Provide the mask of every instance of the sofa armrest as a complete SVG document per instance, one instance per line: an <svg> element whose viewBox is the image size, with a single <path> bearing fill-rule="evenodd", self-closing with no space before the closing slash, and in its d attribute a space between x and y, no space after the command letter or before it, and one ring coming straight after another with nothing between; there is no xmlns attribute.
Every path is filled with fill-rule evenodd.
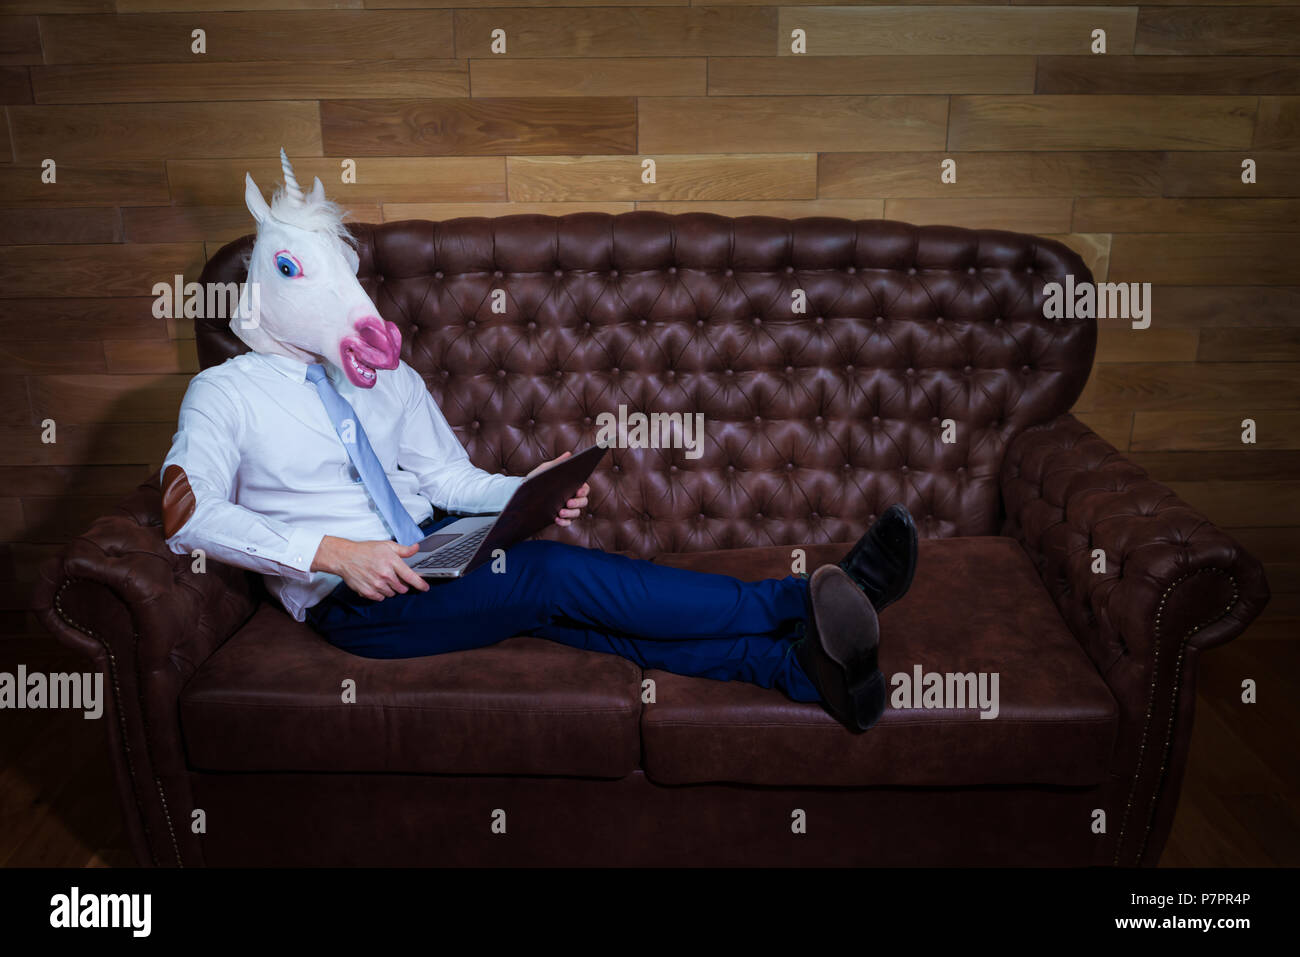
<svg viewBox="0 0 1300 957"><path fill-rule="evenodd" d="M88 531L70 542L60 556L44 564L34 594L35 611L57 639L87 656L105 676L106 699L104 711L114 773L130 841L140 863L180 866L200 860L199 846L187 823L192 805L177 703L182 688L195 671L253 612L258 596L246 571L209 561L203 574L194 573L190 556L173 554L165 543L161 523L161 493L156 479L141 486L110 515L97 520Z"/></svg>
<svg viewBox="0 0 1300 957"><path fill-rule="evenodd" d="M1115 795L1122 799L1108 809L1108 830L1113 837L1111 864L1156 863L1172 818L1191 732L1197 654L1238 636L1268 603L1269 591L1261 564L1234 540L1069 414L1022 432L1010 444L999 476L1005 513L1004 534L1017 538L1030 556L1060 612L1110 688L1120 707L1120 726L1112 772ZM1104 570L1096 551L1104 552Z"/></svg>

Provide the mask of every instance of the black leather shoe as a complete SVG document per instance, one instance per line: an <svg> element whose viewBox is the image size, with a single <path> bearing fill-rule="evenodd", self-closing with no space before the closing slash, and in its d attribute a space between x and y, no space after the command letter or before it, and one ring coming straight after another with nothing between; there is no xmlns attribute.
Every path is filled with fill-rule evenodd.
<svg viewBox="0 0 1300 957"><path fill-rule="evenodd" d="M886 687L883 675L877 667L879 634L876 612L856 583L838 565L824 565L815 570L810 581L811 612L807 634L797 643L795 652L802 667L820 694L822 702L831 715L852 732L861 733L873 726L883 713L886 701Z"/></svg>
<svg viewBox="0 0 1300 957"><path fill-rule="evenodd" d="M838 564L853 579L866 595L878 614L905 594L912 584L917 562L918 540L916 527L908 510L900 503L888 508Z"/></svg>

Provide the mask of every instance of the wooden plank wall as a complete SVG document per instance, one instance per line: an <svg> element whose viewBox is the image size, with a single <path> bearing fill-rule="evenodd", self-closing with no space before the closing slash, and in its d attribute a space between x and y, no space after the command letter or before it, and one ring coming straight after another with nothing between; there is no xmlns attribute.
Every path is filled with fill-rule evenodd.
<svg viewBox="0 0 1300 957"><path fill-rule="evenodd" d="M1081 417L1251 547L1267 563L1276 597L1255 637L1291 635L1300 609L1300 501L1292 484L1300 456L1300 6L1293 0L1233 6L1200 0L881 4L665 0L517 0L505 7L459 0L5 0L0 26L0 428L0 633L32 634L26 596L38 561L105 511L163 459L186 382L197 367L191 330L150 316L151 284L179 272L194 279L206 255L251 227L241 199L245 169L270 188L282 144L307 178L318 174L363 221L595 209L841 215L1012 229L1060 237L1083 254L1099 278L1155 283L1151 329L1105 328L1096 371L1078 407ZM339 186L341 159L359 161L360 183ZM658 158L658 184L639 183L640 159ZM1242 446L1240 421L1257 420L1259 443ZM957 159L957 183L940 183L941 159ZM57 421L58 443L41 444L39 423ZM192 30L206 30L207 54L191 53ZM57 183L41 183L43 160L57 161ZM1105 30L1107 53L1090 53L1091 33ZM791 52L791 31L806 31L807 53ZM1241 163L1256 160L1257 183L1242 184ZM506 31L506 53L491 50L495 29Z"/></svg>

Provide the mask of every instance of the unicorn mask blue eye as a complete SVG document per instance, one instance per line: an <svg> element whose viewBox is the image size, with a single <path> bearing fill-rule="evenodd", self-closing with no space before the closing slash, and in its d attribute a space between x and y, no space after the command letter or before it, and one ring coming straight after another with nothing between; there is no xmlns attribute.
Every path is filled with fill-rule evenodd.
<svg viewBox="0 0 1300 957"><path fill-rule="evenodd" d="M285 185L268 205L251 176L246 174L245 203L257 223L257 237L249 263L247 289L256 289L250 318L248 302L230 327L253 351L281 355L311 363L328 363L340 368L349 381L359 388L373 388L379 371L398 368L402 343L400 329L383 319L355 276L360 261L342 222L343 211L326 197L319 177L306 195L299 185L284 150L280 153Z"/></svg>
<svg viewBox="0 0 1300 957"><path fill-rule="evenodd" d="M276 266L280 273L287 278L299 278L303 275L301 265L296 258L286 252L282 252L276 254Z"/></svg>

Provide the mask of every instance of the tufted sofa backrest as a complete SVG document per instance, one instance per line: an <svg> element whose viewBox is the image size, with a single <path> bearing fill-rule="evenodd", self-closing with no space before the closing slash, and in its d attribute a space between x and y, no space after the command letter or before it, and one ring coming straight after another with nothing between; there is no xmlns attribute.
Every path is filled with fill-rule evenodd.
<svg viewBox="0 0 1300 957"><path fill-rule="evenodd" d="M477 466L519 475L545 459L593 440L601 413L703 413L705 437L699 458L682 449L615 449L594 477L590 515L553 537L632 554L852 540L892 501L907 504L926 537L995 534L999 524L998 472L1008 440L1023 429L1067 411L1084 387L1096 348L1095 320L1043 318L1044 285L1073 274L1076 284L1092 278L1081 258L1059 242L1015 233L824 217L797 219L639 212L522 215L353 226L359 241L359 278L383 316L403 329L403 359L420 372ZM221 319L197 319L198 354L204 368L246 350ZM223 247L204 268L203 282L243 281L250 236ZM807 311L792 311L800 295Z"/></svg>

